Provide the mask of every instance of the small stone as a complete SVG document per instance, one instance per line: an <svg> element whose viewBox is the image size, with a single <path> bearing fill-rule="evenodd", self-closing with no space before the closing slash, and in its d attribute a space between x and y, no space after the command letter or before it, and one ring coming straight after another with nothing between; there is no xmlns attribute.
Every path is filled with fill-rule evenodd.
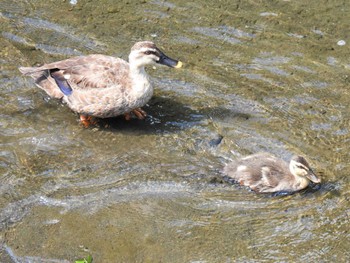
<svg viewBox="0 0 350 263"><path fill-rule="evenodd" d="M344 40L339 40L337 43L337 45L342 46L346 45L346 41Z"/></svg>

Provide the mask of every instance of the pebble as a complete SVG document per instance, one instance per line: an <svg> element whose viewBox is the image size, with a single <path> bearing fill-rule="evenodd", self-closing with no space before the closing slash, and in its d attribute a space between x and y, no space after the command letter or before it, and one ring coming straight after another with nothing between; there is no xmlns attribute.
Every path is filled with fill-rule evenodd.
<svg viewBox="0 0 350 263"><path fill-rule="evenodd" d="M344 46L346 43L347 42L343 40L339 40L337 43L337 45L342 46Z"/></svg>

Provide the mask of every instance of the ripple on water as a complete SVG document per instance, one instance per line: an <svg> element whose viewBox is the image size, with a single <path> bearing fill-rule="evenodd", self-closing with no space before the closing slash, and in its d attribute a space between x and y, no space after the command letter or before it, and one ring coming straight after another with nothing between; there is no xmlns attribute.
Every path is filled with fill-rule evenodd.
<svg viewBox="0 0 350 263"><path fill-rule="evenodd" d="M46 195L39 194L32 195L24 199L11 203L4 207L0 213L1 216L0 227L2 229L10 225L19 221L24 217L32 210L34 206L38 206L57 207L61 209L61 213L65 213L74 211L89 214L93 214L114 204L133 202L136 200L147 198L151 198L172 199L178 197L184 198L189 197L190 193L193 191L189 185L170 182L139 182L141 183L134 182L123 186L101 190L94 191L92 188L90 193L83 195L73 195L65 197L62 199L47 197L51 194L53 194L60 189L67 187L67 182L61 181L61 186L58 180L56 184L49 186L46 183L40 191L44 191ZM72 184L70 187L73 188Z"/></svg>
<svg viewBox="0 0 350 263"><path fill-rule="evenodd" d="M35 44L30 42L25 38L9 32L2 32L2 36L9 40L10 40L17 43L23 44L27 46L34 46Z"/></svg>
<svg viewBox="0 0 350 263"><path fill-rule="evenodd" d="M334 2L322 5L316 1L308 3L319 8L309 8L307 17L297 1L277 1L272 5L249 1L224 5L203 2L204 8L191 2L144 1L140 3L98 4L95 0L72 5L67 1L60 1L53 5L45 1L5 1L0 16L5 27L0 36L5 44L0 74L1 134L0 169L5 172L0 176L0 226L5 251L0 253L10 255L13 262L73 262L78 255L90 253L97 262L131 261L136 262L229 262L234 260L243 262L278 261L294 262L319 261L346 262L348 256L349 194L348 164L349 126L347 77L350 64L341 55L344 51L327 32L327 21L320 19L317 30L310 30L324 14L341 22L334 32L341 36L347 17L335 15ZM110 53L126 54L131 41L145 38L153 38L166 44L188 61L180 71L147 69L157 86L156 95L146 108L151 116L144 121L105 120L109 126L83 130L77 123L77 117L59 103L42 102L42 94L30 80L19 75L17 66L53 61L54 57L108 50L103 42L108 42ZM222 166L232 158L259 151L268 151L288 160L293 153L307 153L316 172L321 172L323 183L290 196L258 195L221 177ZM285 18L296 16L303 22L304 28ZM81 246L90 250L82 251Z"/></svg>
<svg viewBox="0 0 350 263"><path fill-rule="evenodd" d="M26 46L35 48L49 54L72 56L76 56L84 54L81 51L77 50L82 48L95 51L96 52L103 52L104 49L102 44L84 35L75 34L73 28L64 27L46 20L35 18L28 18L12 17L13 20L17 20L17 23L21 23L26 29L16 30L16 34L4 31L2 34L3 37L13 42L22 44ZM51 34L54 31L54 37L47 39L46 34ZM57 45L58 42L62 43L66 43L66 47ZM40 30L40 35L35 33ZM43 34L43 31L47 33Z"/></svg>
<svg viewBox="0 0 350 263"><path fill-rule="evenodd" d="M233 27L225 26L220 26L216 28L202 27L196 27L192 28L192 31L199 33L203 35L227 42L231 44L240 44L244 42L246 40L251 39L256 37L255 34L249 33Z"/></svg>
<svg viewBox="0 0 350 263"><path fill-rule="evenodd" d="M32 262L51 263L68 263L71 261L67 260L58 259L50 258L37 257L27 256L20 256L16 255L13 250L9 246L5 245L4 247L4 251L9 255L11 262ZM8 262L10 262L9 260Z"/></svg>
<svg viewBox="0 0 350 263"><path fill-rule="evenodd" d="M303 87L310 88L308 87L313 87L317 88L322 89L329 87L329 83L325 82L326 81L315 80L314 81L310 81L302 83L301 86Z"/></svg>

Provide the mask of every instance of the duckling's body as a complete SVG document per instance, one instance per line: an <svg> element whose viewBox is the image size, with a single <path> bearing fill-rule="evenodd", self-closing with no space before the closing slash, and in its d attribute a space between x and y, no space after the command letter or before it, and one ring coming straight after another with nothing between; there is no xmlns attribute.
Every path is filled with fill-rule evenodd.
<svg viewBox="0 0 350 263"><path fill-rule="evenodd" d="M112 117L133 112L140 118L144 118L146 114L139 108L145 105L151 98L153 94L153 88L144 67L149 64L159 63L172 67L181 67L182 63L166 56L152 42L144 41L135 44L132 48L129 57L129 63L119 58L98 54L76 57L44 65L40 67L21 67L20 70L23 74L28 75L35 79L35 83L49 95L54 98L61 99L74 111L84 116L92 116L102 118Z"/></svg>
<svg viewBox="0 0 350 263"><path fill-rule="evenodd" d="M262 193L285 192L293 192L301 190L307 187L311 181L318 184L321 181L313 172L306 160L300 156L293 156L289 165L284 161L268 153L259 153L252 155L234 161L228 164L224 169L224 173L228 176L232 178L240 184L249 187L256 192Z"/></svg>

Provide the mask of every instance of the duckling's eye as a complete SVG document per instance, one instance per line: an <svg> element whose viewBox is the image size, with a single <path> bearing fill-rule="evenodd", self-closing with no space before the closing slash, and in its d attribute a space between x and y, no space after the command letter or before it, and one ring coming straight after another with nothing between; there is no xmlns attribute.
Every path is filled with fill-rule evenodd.
<svg viewBox="0 0 350 263"><path fill-rule="evenodd" d="M154 54L154 52L152 51L148 51L150 50L146 51L145 50L144 54L149 55Z"/></svg>
<svg viewBox="0 0 350 263"><path fill-rule="evenodd" d="M297 168L303 170L307 170L304 166L300 165L296 165Z"/></svg>

